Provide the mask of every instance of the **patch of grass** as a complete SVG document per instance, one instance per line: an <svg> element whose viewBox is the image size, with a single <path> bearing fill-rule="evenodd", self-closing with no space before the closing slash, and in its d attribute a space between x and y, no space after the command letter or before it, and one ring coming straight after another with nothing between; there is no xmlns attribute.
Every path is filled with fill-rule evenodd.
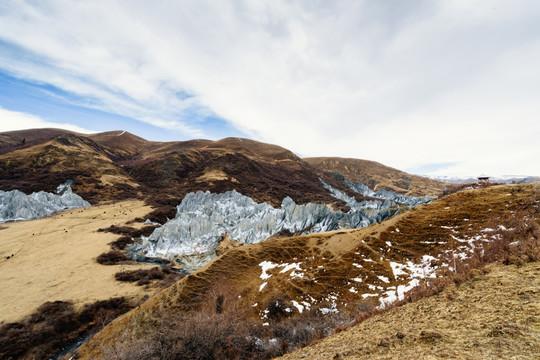
<svg viewBox="0 0 540 360"><path fill-rule="evenodd" d="M125 250L126 246L133 243L134 241L132 237L128 236L122 236L113 242L109 243L109 244L113 250Z"/></svg>
<svg viewBox="0 0 540 360"><path fill-rule="evenodd" d="M121 235L128 236L136 238L143 236L148 236L159 226L151 225L145 226L140 229L135 228L127 226L121 226L111 225L110 227L97 229L100 232L108 232Z"/></svg>

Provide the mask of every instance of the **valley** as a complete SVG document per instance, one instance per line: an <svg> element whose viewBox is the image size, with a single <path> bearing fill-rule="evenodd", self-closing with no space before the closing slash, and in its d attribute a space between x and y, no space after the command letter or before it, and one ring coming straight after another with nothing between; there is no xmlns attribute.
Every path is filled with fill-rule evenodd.
<svg viewBox="0 0 540 360"><path fill-rule="evenodd" d="M523 269L523 276L534 276L538 271L540 203L540 184L501 185L487 184L452 190L448 185L365 160L334 158L302 158L279 146L238 138L160 143L148 141L123 131L84 135L51 128L0 133L0 200L40 191L53 192L68 180L78 207L57 212L39 214L40 219L13 222L7 214L0 225L0 345L13 343L11 336L18 336L17 358L29 358L52 351L24 341L22 331L41 331L45 309L67 307L80 326L71 333L57 336L73 340L95 334L67 357L124 359L157 356L164 358L197 358L197 352L219 358L267 358L286 354L353 325L385 322L401 310L427 328L424 334L403 324L381 325L371 333L353 328L332 337L320 342L322 358L373 355L389 357L393 348L412 356L417 346L443 345L438 351L465 358L474 352L454 353L438 338L422 343L427 333L462 342L467 332L455 336L440 328L429 330L429 322L435 318L446 298L476 296L473 291L460 293L470 285L452 288L452 281L463 282L473 275L492 283L491 274L511 279ZM514 304L510 328L517 326L524 339L534 338L538 319L533 314L528 325ZM371 336L383 346L365 340L356 348L342 344ZM286 356L314 356L310 347ZM97 303L94 319L82 314ZM27 214L23 207L10 209L8 214ZM35 210L40 206L18 199L18 203ZM393 331L404 334L405 342L393 339ZM539 305L533 296L528 304L533 312ZM482 338L477 341L480 347L493 350ZM105 311L111 298L118 309ZM502 345L509 352L516 337ZM496 317L497 325L504 333L506 324ZM505 280L494 292L511 287ZM424 302L432 313L417 311ZM494 303L494 311L499 313L505 304ZM207 334L206 341L194 337L197 333ZM511 265L489 265L482 276L485 264L506 263ZM471 309L470 317L479 316L478 309ZM531 344L525 352L539 345L525 339ZM200 345L189 349L189 340ZM56 212L69 205L57 205ZM13 202L4 200L3 209ZM156 348L157 341L168 345ZM457 326L452 319L448 326Z"/></svg>

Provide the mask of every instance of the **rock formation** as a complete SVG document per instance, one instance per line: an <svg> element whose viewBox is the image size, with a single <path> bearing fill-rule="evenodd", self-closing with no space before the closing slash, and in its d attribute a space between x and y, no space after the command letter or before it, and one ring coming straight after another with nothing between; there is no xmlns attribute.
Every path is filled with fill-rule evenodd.
<svg viewBox="0 0 540 360"><path fill-rule="evenodd" d="M14 190L6 192L0 190L0 223L8 221L38 219L52 214L55 212L63 210L90 206L90 204L71 191L71 181L58 186L55 194L42 191L37 192L27 195L20 191Z"/></svg>
<svg viewBox="0 0 540 360"><path fill-rule="evenodd" d="M189 193L177 207L176 217L157 229L148 237L143 237L140 245L135 245L131 250L137 257L174 259L189 270L200 267L216 257L215 249L224 235L243 244L251 244L261 242L278 233L285 230L291 233L308 234L343 229L361 228L379 222L396 214L400 204L408 204L412 206L418 203L428 201L413 197L405 197L389 191L375 193L360 184L352 184L351 188L361 194L378 195L381 200L366 200L358 202L355 198L347 195L335 189L321 180L324 187L330 191L333 197L345 201L351 210L347 212L333 211L325 204L310 203L303 205L296 204L290 197L284 198L280 208L275 208L266 203L258 203L234 190L219 194L199 191L195 193Z"/></svg>

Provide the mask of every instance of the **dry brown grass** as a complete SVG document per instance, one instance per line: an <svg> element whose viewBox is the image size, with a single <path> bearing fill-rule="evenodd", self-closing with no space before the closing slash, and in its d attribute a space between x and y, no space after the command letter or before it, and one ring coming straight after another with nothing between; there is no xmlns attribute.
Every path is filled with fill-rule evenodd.
<svg viewBox="0 0 540 360"><path fill-rule="evenodd" d="M114 225L121 226L134 217L143 216L151 210L139 200L119 203L65 211L50 217L37 220L4 224L5 229L1 230L0 253L0 321L13 322L31 313L42 304L48 301L72 301L77 308L84 304L119 296L134 297L139 298L156 290L147 290L129 283L119 283L113 278L117 271L151 267L145 264L104 266L97 263L96 258L99 254L109 251L109 243L119 236L96 230Z"/></svg>
<svg viewBox="0 0 540 360"><path fill-rule="evenodd" d="M287 355L282 359L388 359L392 358L407 359L426 359L437 358L460 359L516 358L523 359L536 359L540 350L540 300L540 262L530 262L520 266L497 263L490 265L481 273L458 286L452 284L439 294L416 301L375 316L348 330L332 336L316 344Z"/></svg>

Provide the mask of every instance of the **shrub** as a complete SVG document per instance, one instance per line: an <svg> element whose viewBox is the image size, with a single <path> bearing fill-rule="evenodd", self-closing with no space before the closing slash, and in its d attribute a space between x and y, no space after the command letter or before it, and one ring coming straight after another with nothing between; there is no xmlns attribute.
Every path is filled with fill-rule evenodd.
<svg viewBox="0 0 540 360"><path fill-rule="evenodd" d="M124 250L128 244L130 244L134 242L132 237L130 236L123 236L112 242L109 244L113 250Z"/></svg>
<svg viewBox="0 0 540 360"><path fill-rule="evenodd" d="M128 258L125 254L120 251L116 250L112 250L108 252L100 254L97 258L96 261L101 264L104 265L113 265L130 263L134 263L133 261Z"/></svg>
<svg viewBox="0 0 540 360"><path fill-rule="evenodd" d="M135 307L124 298L120 297L101 301L85 305L81 312L77 312L71 302L57 301L44 303L32 314L20 322L3 324L0 328L0 359L15 359L23 357L39 359L54 358L65 346L90 333L100 329L115 318Z"/></svg>

